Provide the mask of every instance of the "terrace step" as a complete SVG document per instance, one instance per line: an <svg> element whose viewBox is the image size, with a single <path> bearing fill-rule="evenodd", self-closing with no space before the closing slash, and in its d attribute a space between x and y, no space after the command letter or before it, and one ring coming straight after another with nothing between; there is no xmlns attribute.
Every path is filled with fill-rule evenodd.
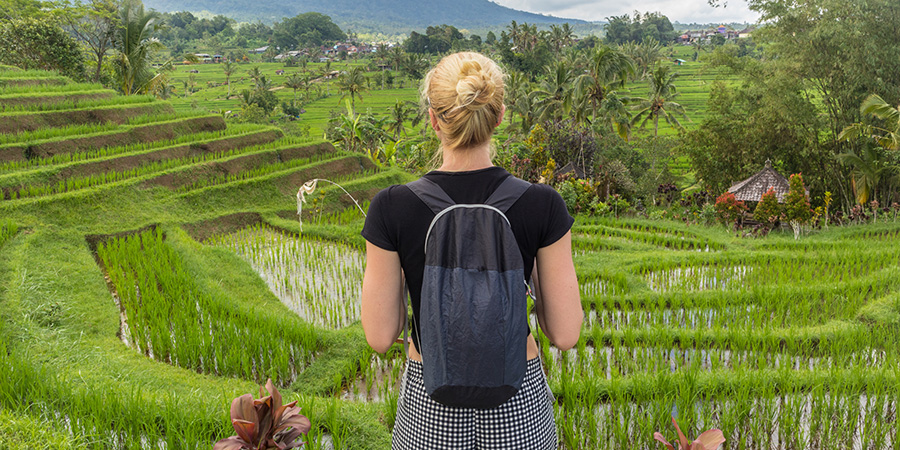
<svg viewBox="0 0 900 450"><path fill-rule="evenodd" d="M212 115L130 127L121 131L76 138L57 139L34 142L29 144L14 144L0 147L0 163L5 162L28 160L36 158L47 158L59 154L80 152L92 149L163 140L172 139L180 135L206 131L220 131L226 128L224 120L221 116Z"/></svg>
<svg viewBox="0 0 900 450"><path fill-rule="evenodd" d="M19 78L14 77L15 72L9 72L11 76L7 77L0 77L0 86L34 86L57 85L64 85L69 83L69 78L59 76L51 77Z"/></svg>
<svg viewBox="0 0 900 450"><path fill-rule="evenodd" d="M169 162L169 166L159 167L158 172L177 167L177 160L184 160L182 165L192 164L191 158L204 157L212 157L236 149L253 147L269 143L281 138L282 131L272 128L263 128L254 132L163 148L147 152L84 162L71 163L66 165L33 170L29 174L15 173L8 176L0 176L0 200L20 198L32 183L24 180L31 178L38 185L52 188L54 194L71 190L67 189L58 189L60 185L68 180L90 177L105 174L110 175L110 181L122 181L122 179L111 175L126 172L155 164Z"/></svg>
<svg viewBox="0 0 900 450"><path fill-rule="evenodd" d="M345 164L348 159L356 160L356 156L347 155L325 161L309 159L318 156L334 155L335 151L334 147L328 142L317 144L285 148L239 156L222 161L213 161L192 166L182 171L165 174L147 181L146 186L162 186L172 190L187 191L215 184L226 184L237 178L244 180L267 176L273 173L282 172L297 168L291 166L293 162L302 164L302 167L320 167L325 170ZM240 175L256 171L265 172L256 176L248 175L244 178ZM351 166L360 166L355 161Z"/></svg>
<svg viewBox="0 0 900 450"><path fill-rule="evenodd" d="M49 109L45 106L57 105L63 103L71 102L73 106L69 109L76 109L80 103L112 98L117 94L111 90L94 90L92 91L69 92L59 93L43 93L0 95L0 113L9 109L20 109L24 108L33 109Z"/></svg>
<svg viewBox="0 0 900 450"><path fill-rule="evenodd" d="M148 115L174 114L174 110L170 104L162 102L145 103L147 104L113 106L101 108L22 113L0 113L0 133L17 133L51 127L58 127L77 124L114 122L113 123L125 123L131 118Z"/></svg>

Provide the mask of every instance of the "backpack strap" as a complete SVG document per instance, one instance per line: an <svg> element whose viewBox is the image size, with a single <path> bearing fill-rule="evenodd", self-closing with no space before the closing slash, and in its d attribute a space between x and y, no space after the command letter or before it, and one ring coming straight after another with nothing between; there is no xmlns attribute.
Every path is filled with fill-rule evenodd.
<svg viewBox="0 0 900 450"><path fill-rule="evenodd" d="M422 177L415 181L405 184L411 191L436 214L453 205L456 204L443 189L434 182L426 178Z"/></svg>
<svg viewBox="0 0 900 450"><path fill-rule="evenodd" d="M511 206L517 202L527 189L531 187L531 183L517 178L513 176L508 176L498 187L485 202L485 204L495 207L505 214Z"/></svg>
<svg viewBox="0 0 900 450"><path fill-rule="evenodd" d="M434 182L424 177L405 185L436 214L451 206L456 204L442 188ZM532 184L512 176L508 176L495 190L485 202L485 204L493 206L505 214L508 210Z"/></svg>

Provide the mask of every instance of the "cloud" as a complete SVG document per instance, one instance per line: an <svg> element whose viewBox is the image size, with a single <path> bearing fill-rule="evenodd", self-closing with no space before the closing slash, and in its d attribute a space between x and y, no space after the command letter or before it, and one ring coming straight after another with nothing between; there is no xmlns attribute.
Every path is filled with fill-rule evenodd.
<svg viewBox="0 0 900 450"><path fill-rule="evenodd" d="M633 13L636 10L643 12L659 12L667 16L670 20L686 23L694 22L701 23L726 22L756 22L759 16L748 8L746 2L739 0L731 0L726 7L715 8L708 5L707 0L648 0L639 3L623 2L619 0L492 0L496 3L515 9L564 17L595 21L603 20L607 17Z"/></svg>

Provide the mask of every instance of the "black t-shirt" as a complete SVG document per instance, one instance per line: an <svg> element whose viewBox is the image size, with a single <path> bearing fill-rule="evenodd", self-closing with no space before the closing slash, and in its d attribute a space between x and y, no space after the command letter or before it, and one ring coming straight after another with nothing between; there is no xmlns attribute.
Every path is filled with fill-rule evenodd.
<svg viewBox="0 0 900 450"><path fill-rule="evenodd" d="M367 241L385 250L398 252L402 269L406 275L415 321L419 323L419 308L425 261L424 244L427 230L435 214L406 185L393 185L379 192L371 201L362 234ZM568 232L574 222L560 196L551 186L534 183L506 213L523 258L526 278L530 278L538 249L553 244ZM512 175L502 168L496 166L478 170L462 172L446 172L434 171L423 176L437 184L457 203L477 204L484 203L505 178ZM414 326L411 333L414 344L419 348L417 331Z"/></svg>

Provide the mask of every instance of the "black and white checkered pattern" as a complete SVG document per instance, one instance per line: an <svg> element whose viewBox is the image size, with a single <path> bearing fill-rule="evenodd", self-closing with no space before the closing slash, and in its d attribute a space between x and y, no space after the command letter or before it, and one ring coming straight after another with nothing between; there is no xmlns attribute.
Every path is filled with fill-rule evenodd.
<svg viewBox="0 0 900 450"><path fill-rule="evenodd" d="M549 450L557 448L557 434L553 415L552 396L543 373L540 360L536 358L528 361L527 372L521 388L517 394L500 406L490 409L452 408L436 402L429 397L424 388L421 362L410 360L402 382L395 425L393 432L392 450L499 449Z"/></svg>

